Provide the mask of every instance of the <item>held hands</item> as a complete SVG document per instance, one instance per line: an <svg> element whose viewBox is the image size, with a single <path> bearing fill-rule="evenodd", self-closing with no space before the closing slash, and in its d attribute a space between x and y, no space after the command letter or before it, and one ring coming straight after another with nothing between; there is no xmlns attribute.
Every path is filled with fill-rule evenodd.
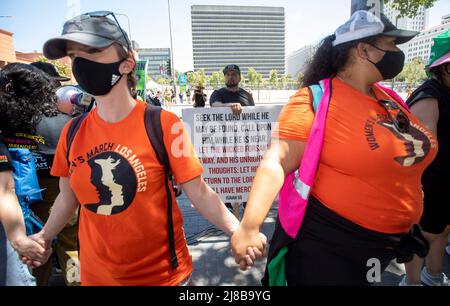
<svg viewBox="0 0 450 306"><path fill-rule="evenodd" d="M266 245L267 241L267 237L257 229L255 230L244 229L240 226L233 234L231 238L231 246L233 254L234 255L236 264L239 264L241 270L245 271L253 266L255 260L258 259L264 255Z"/></svg>
<svg viewBox="0 0 450 306"><path fill-rule="evenodd" d="M10 243L22 259L23 262L28 264L31 267L38 267L42 265L47 262L52 252L51 248L47 248L42 244L34 240L30 237L23 236Z"/></svg>
<svg viewBox="0 0 450 306"><path fill-rule="evenodd" d="M25 238L25 243L26 248L21 248L23 249L16 248L16 250L19 254L21 258L23 263L25 263L32 268L36 268L41 266L47 262L52 252L51 246L51 242L44 239L42 231L36 234Z"/></svg>

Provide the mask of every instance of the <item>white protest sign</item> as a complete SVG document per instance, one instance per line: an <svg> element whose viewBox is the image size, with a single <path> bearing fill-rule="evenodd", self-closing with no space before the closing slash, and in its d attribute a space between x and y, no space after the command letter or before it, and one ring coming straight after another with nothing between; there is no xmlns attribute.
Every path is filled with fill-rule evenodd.
<svg viewBox="0 0 450 306"><path fill-rule="evenodd" d="M283 106L272 106L244 107L241 116L234 116L230 108L205 108L183 109L182 118L200 160L205 170L203 175L207 184L216 191L224 202L247 202L254 176L262 158L270 144L272 131Z"/></svg>

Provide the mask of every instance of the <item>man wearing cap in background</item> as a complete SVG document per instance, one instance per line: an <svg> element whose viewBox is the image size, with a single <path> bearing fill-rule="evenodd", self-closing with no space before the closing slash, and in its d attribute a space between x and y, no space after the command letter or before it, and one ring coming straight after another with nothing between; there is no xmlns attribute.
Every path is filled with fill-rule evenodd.
<svg viewBox="0 0 450 306"><path fill-rule="evenodd" d="M64 126L72 119L71 112L68 114L62 112L52 117L43 117L36 127L36 133L44 138L46 143L38 143L38 147L35 153L36 164L38 177L41 188L45 189L43 193L43 201L30 205L33 212L45 223L49 219L50 212L56 198L59 193L59 179L50 175L50 171L52 167L56 149L61 132ZM78 230L77 213L75 213L69 222L58 235L56 242L53 246L54 254L62 272L62 277L66 285L80 285L79 279L70 276L80 272L71 270L78 270L78 248L77 244L78 236ZM56 89L61 88L61 82L68 82L70 78L60 76L56 69L51 63L41 62L34 62L31 65L39 69L48 75ZM33 269L33 274L36 278L36 282L38 286L49 286L53 272L52 261L50 260L40 267Z"/></svg>
<svg viewBox="0 0 450 306"><path fill-rule="evenodd" d="M255 106L255 104L252 95L245 90L239 87L239 84L241 80L241 72L239 66L231 64L225 67L223 71L225 80L226 87L220 89L213 92L210 98L210 106L214 108L215 107L230 107L232 110L234 115L239 116L242 111L242 107ZM233 210L233 206L229 203L225 203L227 207L231 210ZM236 203L234 209L235 209L235 213L237 216L238 203ZM244 201L243 206L245 210L246 203Z"/></svg>
<svg viewBox="0 0 450 306"><path fill-rule="evenodd" d="M60 75L54 65L50 63L38 61L39 62L34 62L30 65L34 66L39 69L46 73L53 81L56 89L62 86L62 82L66 82L70 81L70 78L63 76Z"/></svg>
<svg viewBox="0 0 450 306"><path fill-rule="evenodd" d="M448 278L443 272L444 249L446 245L450 231L450 194L448 182L450 175L450 30L434 38L434 43L431 49L429 65L426 70L431 77L412 93L407 102L413 114L417 116L437 137L439 145L439 150L435 160L426 170L422 177L422 183L424 194L424 212L420 221L423 233L430 245L430 251L425 260L425 267L424 260L416 256L411 263L406 264L406 274L399 285L417 285L424 284L428 286L450 286L450 282Z"/></svg>
<svg viewBox="0 0 450 306"><path fill-rule="evenodd" d="M253 98L248 92L238 86L241 80L241 73L240 68L236 65L231 64L226 66L223 71L225 79L225 83L226 87L214 91L210 98L210 107L230 107L235 115L239 115L242 111L242 107L249 106L255 106Z"/></svg>

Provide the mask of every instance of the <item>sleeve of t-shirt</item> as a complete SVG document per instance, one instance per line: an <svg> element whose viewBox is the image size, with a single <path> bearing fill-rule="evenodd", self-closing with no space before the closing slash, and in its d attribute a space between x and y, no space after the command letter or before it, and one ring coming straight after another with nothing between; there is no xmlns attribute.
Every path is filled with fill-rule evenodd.
<svg viewBox="0 0 450 306"><path fill-rule="evenodd" d="M60 135L54 158L53 164L51 170L51 175L58 177L69 177L69 165L67 159L67 136L68 130L73 119L65 125Z"/></svg>
<svg viewBox="0 0 450 306"><path fill-rule="evenodd" d="M220 102L224 103L223 102L220 94L216 89L212 94L210 98L210 106L216 102Z"/></svg>
<svg viewBox="0 0 450 306"><path fill-rule="evenodd" d="M295 140L303 142L307 142L314 119L314 112L312 106L310 94L308 88L302 88L293 96L291 98L288 104L284 106L280 114L277 122L272 133L272 137L282 139L291 140Z"/></svg>
<svg viewBox="0 0 450 306"><path fill-rule="evenodd" d="M409 107L410 107L417 102L421 100L426 99L432 98L437 99L439 98L439 91L429 86L425 88L420 88L415 92L413 94L406 102Z"/></svg>
<svg viewBox="0 0 450 306"><path fill-rule="evenodd" d="M254 100L252 95L249 93L246 95L248 96L249 106L255 106Z"/></svg>
<svg viewBox="0 0 450 306"><path fill-rule="evenodd" d="M13 165L11 156L9 152L6 144L0 136L0 172L7 171L12 171L13 169Z"/></svg>
<svg viewBox="0 0 450 306"><path fill-rule="evenodd" d="M179 183L185 183L199 176L203 173L203 168L196 154L189 135L184 126L184 125L176 115L170 112L162 111L161 116L161 123L164 133L163 137L170 163L172 172L175 176L175 180Z"/></svg>

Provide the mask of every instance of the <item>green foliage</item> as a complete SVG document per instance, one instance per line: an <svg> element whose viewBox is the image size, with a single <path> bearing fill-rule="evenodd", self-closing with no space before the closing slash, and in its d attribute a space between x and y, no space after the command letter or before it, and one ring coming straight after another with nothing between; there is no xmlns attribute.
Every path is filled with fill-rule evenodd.
<svg viewBox="0 0 450 306"><path fill-rule="evenodd" d="M297 80L296 78L297 84L298 88L299 87L301 86L303 82L304 74L301 72L300 71L297 75Z"/></svg>
<svg viewBox="0 0 450 306"><path fill-rule="evenodd" d="M426 7L424 8L429 8L433 6L437 1L438 0L385 0L385 5L389 5L394 8L400 11L399 17L413 17L417 15L418 9L422 6Z"/></svg>
<svg viewBox="0 0 450 306"><path fill-rule="evenodd" d="M223 73L219 71L220 72L214 72L209 79L209 81L211 85L214 89L216 89L220 87L224 84L224 80Z"/></svg>
<svg viewBox="0 0 450 306"><path fill-rule="evenodd" d="M290 78L291 77L286 74L283 74L281 77L281 89L285 89L289 82Z"/></svg>
<svg viewBox="0 0 450 306"><path fill-rule="evenodd" d="M188 73L187 76L187 83L193 86L198 86L205 87L206 83L208 80L208 78L205 73L204 69L201 69L194 72Z"/></svg>
<svg viewBox="0 0 450 306"><path fill-rule="evenodd" d="M269 80L270 85L274 88L277 88L278 86L278 71L275 69L274 69L270 71L270 75Z"/></svg>
<svg viewBox="0 0 450 306"><path fill-rule="evenodd" d="M56 70L58 71L59 75L66 77L71 77L71 69L66 65L56 60L50 60L45 57L42 56L38 58L37 61L42 62L50 63L55 66Z"/></svg>
<svg viewBox="0 0 450 306"><path fill-rule="evenodd" d="M171 80L167 78L161 77L160 77L156 80L156 84L157 83L160 85L170 85Z"/></svg>
<svg viewBox="0 0 450 306"><path fill-rule="evenodd" d="M406 64L402 72L399 77L400 79L404 79L405 82L409 85L413 87L418 83L426 79L427 77L425 71L425 65L420 57L416 57L418 58L415 58L410 62Z"/></svg>

